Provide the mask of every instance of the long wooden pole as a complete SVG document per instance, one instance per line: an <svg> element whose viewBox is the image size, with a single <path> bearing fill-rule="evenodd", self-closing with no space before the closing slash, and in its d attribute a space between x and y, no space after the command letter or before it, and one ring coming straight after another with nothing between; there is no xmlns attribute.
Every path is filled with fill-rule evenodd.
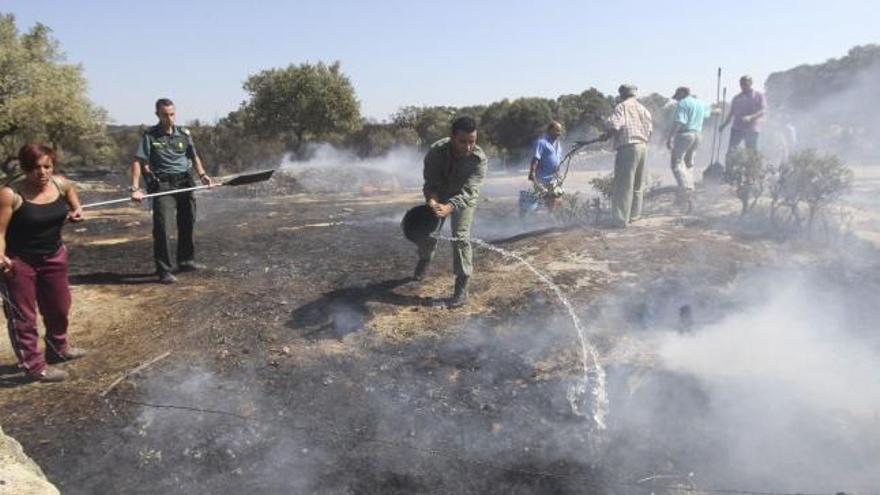
<svg viewBox="0 0 880 495"><path fill-rule="evenodd" d="M204 185L196 186L149 194L143 196L144 199L149 198L192 191L221 186L222 184L216 184L212 185ZM80 206L84 209L88 208L132 201L130 197L122 198L97 202Z"/></svg>

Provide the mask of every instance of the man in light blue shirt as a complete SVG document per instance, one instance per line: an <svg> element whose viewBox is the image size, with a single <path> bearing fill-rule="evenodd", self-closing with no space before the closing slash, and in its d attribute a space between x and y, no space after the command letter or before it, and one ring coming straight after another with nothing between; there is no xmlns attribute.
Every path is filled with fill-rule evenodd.
<svg viewBox="0 0 880 495"><path fill-rule="evenodd" d="M675 112L674 121L667 139L667 148L671 150L671 168L679 188L679 203L686 207L688 214L693 208L693 193L694 187L692 173L695 152L701 140L701 136L704 120L711 116L711 109L709 105L698 100L695 96L691 95L690 89L686 87L678 87L671 99L678 101Z"/></svg>
<svg viewBox="0 0 880 495"><path fill-rule="evenodd" d="M554 121L547 125L547 132L535 141L529 169L528 180L532 181L547 201L547 207L552 208L561 201L562 191L561 186L558 182L558 173L562 156L560 140L563 130L561 123Z"/></svg>

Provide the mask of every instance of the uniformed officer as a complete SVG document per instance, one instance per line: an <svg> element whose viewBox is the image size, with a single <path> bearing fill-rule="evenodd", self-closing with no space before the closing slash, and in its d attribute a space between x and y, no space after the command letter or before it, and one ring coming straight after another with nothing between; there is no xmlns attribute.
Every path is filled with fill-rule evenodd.
<svg viewBox="0 0 880 495"><path fill-rule="evenodd" d="M148 194L195 186L191 171L194 169L203 185L212 185L213 181L207 174L197 153L190 133L187 129L175 125L175 105L170 99L163 98L156 101L155 108L159 123L145 131L131 167L131 200L142 201L144 194L140 186L140 179L143 172ZM168 284L178 281L172 273L173 267L170 255L171 245L168 230L176 213L178 235L177 257L178 271L191 271L203 267L194 261L193 229L195 220L195 199L193 191L153 197L153 235L156 270L160 282Z"/></svg>
<svg viewBox="0 0 880 495"><path fill-rule="evenodd" d="M451 216L451 226L452 236L459 240L453 241L453 266L455 275L454 294L447 306L453 307L463 306L467 301L469 280L473 270L472 259L472 249L469 238L479 196L479 190L487 172L487 156L476 144L477 135L476 122L472 117L458 117L452 124L451 136L433 143L424 159L424 182L423 191L427 206L441 219ZM424 276L430 261L433 257L437 242L434 237L427 237L418 244L419 258L414 275L414 279L421 280Z"/></svg>

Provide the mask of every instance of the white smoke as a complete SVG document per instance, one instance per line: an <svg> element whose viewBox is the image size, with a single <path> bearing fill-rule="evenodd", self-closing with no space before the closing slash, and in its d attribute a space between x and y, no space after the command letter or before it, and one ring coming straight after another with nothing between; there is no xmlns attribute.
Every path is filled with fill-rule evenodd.
<svg viewBox="0 0 880 495"><path fill-rule="evenodd" d="M742 486L790 490L859 492L880 486L880 400L880 341L864 322L877 320L878 310L867 305L854 287L840 288L803 276L784 282L771 282L778 274L768 277L752 278L744 287L748 291L746 308L697 330L696 335L665 334L657 344L662 366L674 373L695 378L702 386L709 404L706 414L685 413L684 418L703 425L700 438L680 438L681 443L724 445L714 463L693 467L716 472L714 478Z"/></svg>
<svg viewBox="0 0 880 495"><path fill-rule="evenodd" d="M815 287L792 286L783 289L761 305L702 329L699 334L689 338L670 337L659 349L664 365L673 370L692 373L714 387L748 388L754 391L765 389L786 391L777 398L783 403L795 400L802 406L830 411L843 410L861 417L870 417L880 412L880 364L877 360L877 349L842 332L838 306L828 299L817 304Z"/></svg>
<svg viewBox="0 0 880 495"><path fill-rule="evenodd" d="M799 108L774 108L774 102L769 100L770 108L766 137L761 138L771 157L781 144L783 135L795 135L795 149L814 148L827 153L834 153L848 162L874 166L880 159L880 147L877 143L880 138L880 129L872 112L865 106L876 100L877 88L880 83L880 63L875 62L857 70L854 76L844 79L841 74L829 68L821 81L816 82L826 89L821 98ZM794 80L798 75L782 73ZM807 72L807 77L819 77Z"/></svg>
<svg viewBox="0 0 880 495"><path fill-rule="evenodd" d="M364 192L368 193L394 191L421 185L423 153L413 147L396 147L381 157L361 158L348 150L342 150L325 143L311 145L306 154L311 157L306 160L292 160L290 155L285 157L281 165L281 170L290 173L310 192Z"/></svg>

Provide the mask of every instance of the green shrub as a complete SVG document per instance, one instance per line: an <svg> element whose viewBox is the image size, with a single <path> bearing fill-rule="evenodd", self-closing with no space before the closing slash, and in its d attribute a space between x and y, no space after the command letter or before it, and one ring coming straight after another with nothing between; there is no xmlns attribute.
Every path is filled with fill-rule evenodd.
<svg viewBox="0 0 880 495"><path fill-rule="evenodd" d="M762 156L759 152L749 149L739 149L728 154L726 161L723 181L732 187L734 193L741 203L742 207L741 214L746 214L755 206L763 193L765 188L769 169Z"/></svg>
<svg viewBox="0 0 880 495"><path fill-rule="evenodd" d="M827 154L821 155L814 149L806 149L791 156L788 162L774 170L774 175L771 185L771 218L775 221L779 221L778 208L784 207L789 209L791 219L797 227L802 227L803 219L800 213L800 207L805 206L807 210L806 226L808 231L812 231L815 220L820 213L836 202L851 189L853 173L837 156Z"/></svg>

